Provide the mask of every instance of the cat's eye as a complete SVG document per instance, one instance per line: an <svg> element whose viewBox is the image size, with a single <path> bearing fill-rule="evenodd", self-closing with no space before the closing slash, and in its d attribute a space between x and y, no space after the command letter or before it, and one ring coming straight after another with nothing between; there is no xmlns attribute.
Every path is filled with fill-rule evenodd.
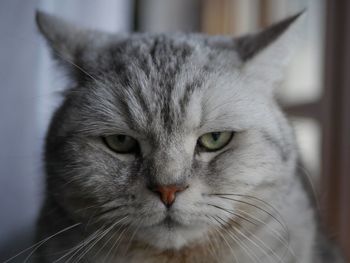
<svg viewBox="0 0 350 263"><path fill-rule="evenodd" d="M107 146L112 150L118 153L122 153L126 154L127 153L131 153L136 151L138 147L138 141L133 138L129 136L120 134L116 134L118 135L111 135L104 137L104 140Z"/></svg>
<svg viewBox="0 0 350 263"><path fill-rule="evenodd" d="M207 151L216 151L221 149L225 147L231 140L234 134L234 132L211 132L213 133L208 133L201 136L198 140L199 145Z"/></svg>

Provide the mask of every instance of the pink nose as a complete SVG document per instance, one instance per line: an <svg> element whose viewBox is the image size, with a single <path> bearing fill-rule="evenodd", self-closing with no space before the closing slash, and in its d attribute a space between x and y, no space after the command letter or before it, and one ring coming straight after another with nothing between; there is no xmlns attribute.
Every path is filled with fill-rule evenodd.
<svg viewBox="0 0 350 263"><path fill-rule="evenodd" d="M174 202L176 198L176 193L181 192L187 189L189 187L187 186L179 186L173 185L163 186L159 185L152 189L153 192L158 193L162 202L168 207L170 207Z"/></svg>

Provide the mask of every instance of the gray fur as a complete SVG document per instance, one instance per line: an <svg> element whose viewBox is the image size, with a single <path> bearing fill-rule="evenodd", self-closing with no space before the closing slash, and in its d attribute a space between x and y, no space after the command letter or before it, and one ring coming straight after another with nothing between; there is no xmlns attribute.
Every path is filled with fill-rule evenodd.
<svg viewBox="0 0 350 263"><path fill-rule="evenodd" d="M64 101L54 115L47 135L45 152L46 182L46 200L39 220L38 241L76 223L80 224L40 246L35 256L38 262L52 262L65 255L63 262L70 258L87 262L178 262L252 262L255 256L262 262L272 262L283 255L283 262L315 262L317 227L313 209L296 173L296 146L291 128L274 99L273 90L280 79L280 72L289 54L289 40L295 27L296 16L258 34L236 39L229 37L213 37L196 34L146 34L116 35L81 29L55 17L38 12L37 19L39 28L50 44L55 59L69 74L72 86L66 92ZM213 153L201 152L195 144L202 134L216 131L236 131L232 142L221 151ZM115 153L108 149L101 138L113 134L126 134L138 140L141 149L136 155ZM168 185L189 185L187 190L178 194L171 209L167 210L156 195L148 189L155 184ZM76 246L100 229L104 229L112 224L117 224L91 247L86 246L79 250ZM284 222L288 228L289 241L283 227ZM280 58L271 58L271 49ZM287 245L277 239L275 232L285 241ZM201 248L206 254L197 255ZM239 241L232 238L233 232ZM209 253L211 245L214 251Z"/></svg>

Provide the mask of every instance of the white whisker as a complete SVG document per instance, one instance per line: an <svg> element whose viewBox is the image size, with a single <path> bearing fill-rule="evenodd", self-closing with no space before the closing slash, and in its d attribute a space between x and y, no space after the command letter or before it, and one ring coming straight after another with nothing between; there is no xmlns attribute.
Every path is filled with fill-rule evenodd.
<svg viewBox="0 0 350 263"><path fill-rule="evenodd" d="M51 239L61 234L62 233L81 225L81 223L77 223L73 225L65 228L46 238L42 240L28 248L24 250L12 257L3 262L3 263L7 263L14 259L15 258L21 255L27 251L31 249L33 249L29 255L27 257L24 262L27 262L31 256L35 253L35 251L39 248L45 243Z"/></svg>

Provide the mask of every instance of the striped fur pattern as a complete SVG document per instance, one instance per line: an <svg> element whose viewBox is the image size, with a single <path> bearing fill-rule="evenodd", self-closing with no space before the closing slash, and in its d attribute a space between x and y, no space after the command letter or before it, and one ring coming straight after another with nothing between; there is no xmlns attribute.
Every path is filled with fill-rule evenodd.
<svg viewBox="0 0 350 263"><path fill-rule="evenodd" d="M274 98L274 89L283 76L283 67L288 63L300 23L296 15L259 33L239 38L213 37L197 34L146 34L116 35L78 28L56 17L38 12L37 19L39 28L47 40L57 61L69 75L72 87L66 91L64 101L54 115L47 136L45 152L46 182L46 200L41 213L37 240L48 239L37 248L32 258L42 262L273 262L317 262L316 223L312 206L297 175L297 155L293 132ZM234 131L235 135L229 144L217 152L197 151L197 140L203 134L217 131ZM101 138L113 134L124 134L135 138L140 146L139 154L118 154L108 149ZM165 185L188 184L188 189L178 194L172 207L168 210L156 195L146 187L152 183Z"/></svg>

